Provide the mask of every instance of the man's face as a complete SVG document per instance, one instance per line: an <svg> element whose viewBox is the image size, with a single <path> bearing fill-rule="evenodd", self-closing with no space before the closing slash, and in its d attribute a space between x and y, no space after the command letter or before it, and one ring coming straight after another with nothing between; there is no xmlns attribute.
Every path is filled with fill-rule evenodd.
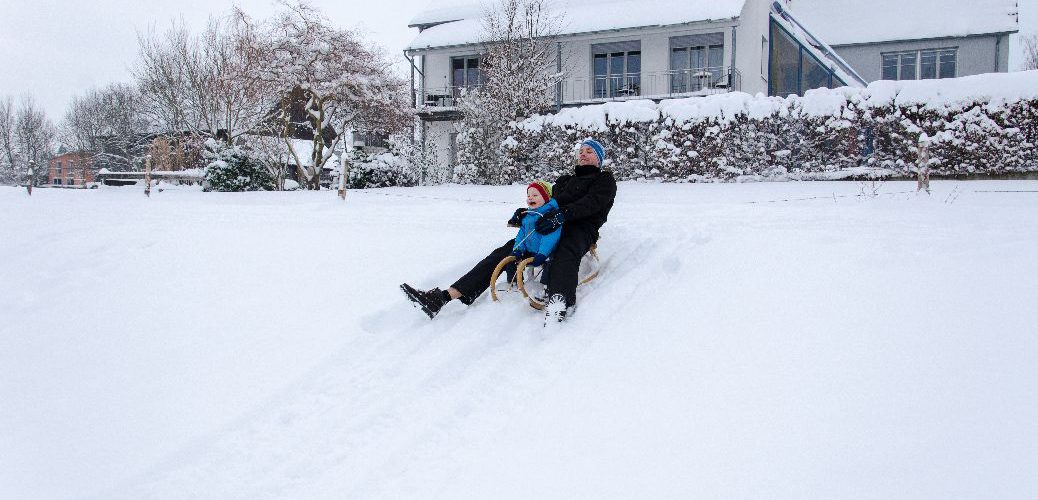
<svg viewBox="0 0 1038 500"><path fill-rule="evenodd" d="M577 155L577 165L588 166L599 166L599 159L594 149L587 145L582 145Z"/></svg>
<svg viewBox="0 0 1038 500"><path fill-rule="evenodd" d="M527 199L528 205L531 209L535 209L543 206L546 202L538 190L531 187L527 191Z"/></svg>

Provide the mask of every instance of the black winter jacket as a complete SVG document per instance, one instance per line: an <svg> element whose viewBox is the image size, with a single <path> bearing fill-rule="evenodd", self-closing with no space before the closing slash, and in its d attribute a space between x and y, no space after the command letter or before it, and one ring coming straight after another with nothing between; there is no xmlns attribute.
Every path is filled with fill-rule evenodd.
<svg viewBox="0 0 1038 500"><path fill-rule="evenodd" d="M598 230L607 220L607 216L613 205L617 187L613 174L593 166L577 166L573 175L567 174L560 177L553 185L552 197L556 199L566 217L566 226L574 227L579 226L586 228L598 238Z"/></svg>

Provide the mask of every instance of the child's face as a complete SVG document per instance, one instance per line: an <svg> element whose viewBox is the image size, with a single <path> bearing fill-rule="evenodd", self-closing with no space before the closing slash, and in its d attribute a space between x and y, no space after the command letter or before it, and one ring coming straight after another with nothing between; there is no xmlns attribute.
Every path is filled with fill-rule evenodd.
<svg viewBox="0 0 1038 500"><path fill-rule="evenodd" d="M527 193L527 200L528 204L531 209L535 209L543 206L546 202L537 189L532 188L528 188Z"/></svg>

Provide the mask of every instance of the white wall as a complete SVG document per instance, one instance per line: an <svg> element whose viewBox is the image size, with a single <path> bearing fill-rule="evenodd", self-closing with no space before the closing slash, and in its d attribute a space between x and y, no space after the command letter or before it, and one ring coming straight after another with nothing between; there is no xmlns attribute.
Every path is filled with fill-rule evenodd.
<svg viewBox="0 0 1038 500"><path fill-rule="evenodd" d="M768 94L768 52L771 0L747 0L739 19L737 42L736 68L740 71L742 78L742 91L752 94Z"/></svg>

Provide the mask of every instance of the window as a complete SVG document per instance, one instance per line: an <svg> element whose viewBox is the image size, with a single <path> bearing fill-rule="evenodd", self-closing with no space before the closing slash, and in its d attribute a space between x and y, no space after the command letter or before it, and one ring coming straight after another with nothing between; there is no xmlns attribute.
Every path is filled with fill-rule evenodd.
<svg viewBox="0 0 1038 500"><path fill-rule="evenodd" d="M771 35L771 61L769 75L770 95L785 96L791 94L799 94L800 86L799 78L800 74L800 47L789 35L776 24L772 22Z"/></svg>
<svg viewBox="0 0 1038 500"><path fill-rule="evenodd" d="M478 56L468 56L466 57L456 57L451 59L452 71L452 87L454 96L459 97L464 90L471 89L479 86L482 82L482 76L480 70L480 61Z"/></svg>
<svg viewBox="0 0 1038 500"><path fill-rule="evenodd" d="M801 71L802 79L802 86L805 90L817 88L826 88L830 87L831 81L830 82L831 75L827 69L813 56L805 53L802 57Z"/></svg>
<svg viewBox="0 0 1038 500"><path fill-rule="evenodd" d="M913 51L906 51L886 53L882 54L882 80L903 80L952 78L956 77L957 53L957 48L944 48Z"/></svg>
<svg viewBox="0 0 1038 500"><path fill-rule="evenodd" d="M640 41L634 41L592 45L593 93L593 98L606 98L630 96L636 96L641 94L641 62Z"/></svg>
<svg viewBox="0 0 1038 500"><path fill-rule="evenodd" d="M762 35L761 44L761 73L760 73L763 78L767 78L768 74L768 39Z"/></svg>
<svg viewBox="0 0 1038 500"><path fill-rule="evenodd" d="M724 78L723 63L724 45L722 32L713 34L672 37L670 41L671 53L671 93L695 92L707 88L714 88Z"/></svg>
<svg viewBox="0 0 1038 500"><path fill-rule="evenodd" d="M52 182L53 182L54 185L61 185L62 183L61 179L57 177L55 177Z"/></svg>
<svg viewBox="0 0 1038 500"><path fill-rule="evenodd" d="M769 95L778 96L785 96L793 94L802 95L808 90L816 88L831 88L847 85L835 75L832 68L826 66L806 48L796 40L779 24L772 20L770 31L771 46L769 53Z"/></svg>

